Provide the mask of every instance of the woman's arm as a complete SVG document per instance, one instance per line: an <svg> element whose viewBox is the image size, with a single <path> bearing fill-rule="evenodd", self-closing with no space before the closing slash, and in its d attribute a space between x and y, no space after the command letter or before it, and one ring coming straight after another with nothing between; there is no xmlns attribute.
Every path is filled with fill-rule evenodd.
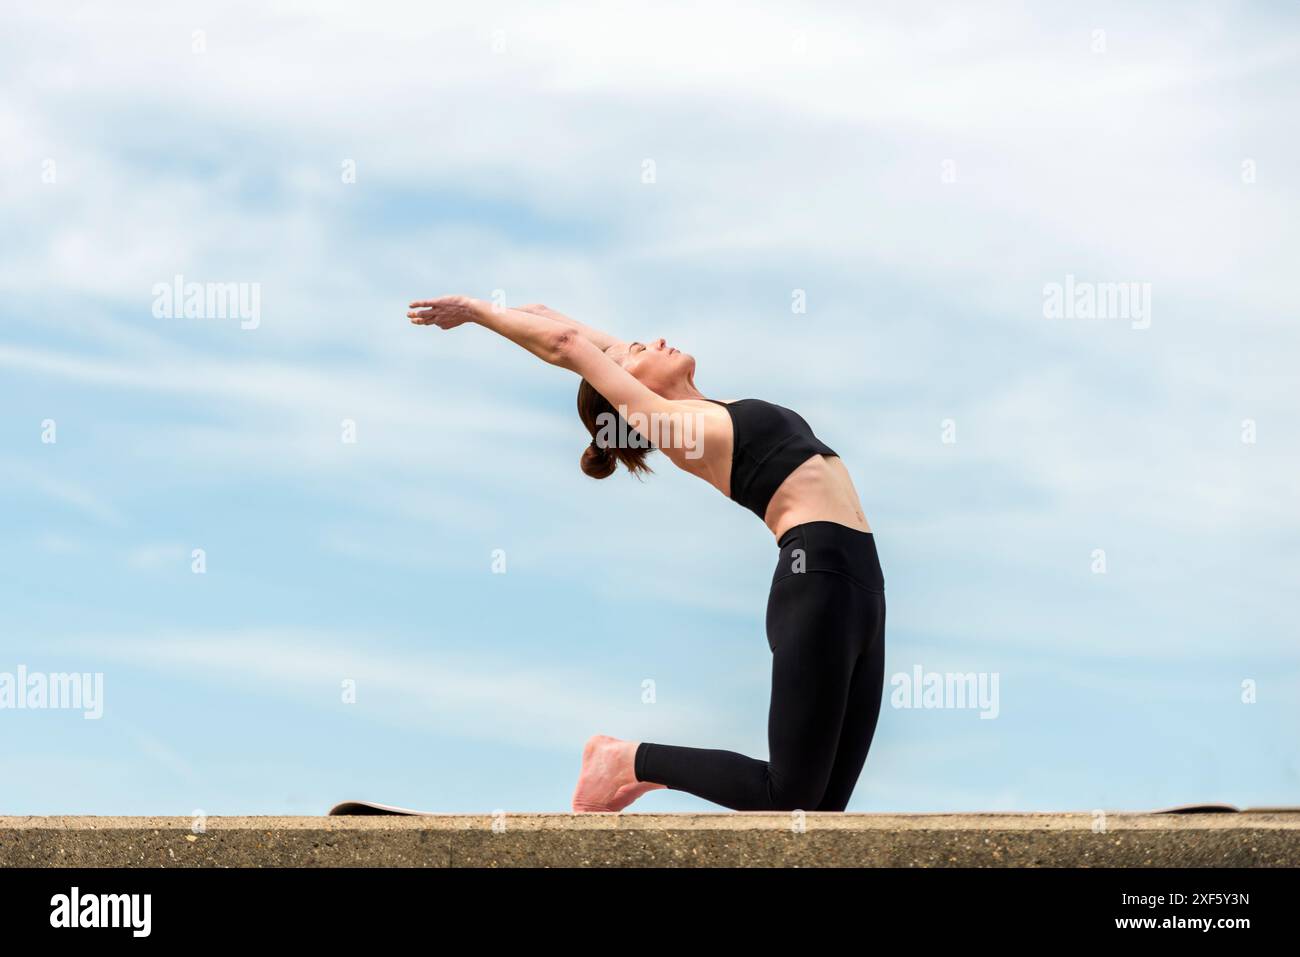
<svg viewBox="0 0 1300 957"><path fill-rule="evenodd" d="M559 364L559 339L563 336L574 336L573 331L544 317L518 310L497 308L485 301L463 296L447 296L436 299L415 301L410 304L408 315L414 324L433 325L448 330L468 322L485 326L551 364Z"/></svg>
<svg viewBox="0 0 1300 957"><path fill-rule="evenodd" d="M639 413L649 416L673 411L675 404L649 389L612 359L577 326L559 322L525 310L495 308L487 302L462 296L451 296L438 299L411 302L408 314L413 323L448 329L470 322L485 326L549 363L573 371L584 378L614 406L629 415Z"/></svg>
<svg viewBox="0 0 1300 957"><path fill-rule="evenodd" d="M618 338L587 326L543 305L532 304L514 308L502 307L480 300L459 296L449 296L434 300L412 301L408 315L416 324L433 324L447 330L470 320L487 327L544 358L535 347L544 343L548 336L564 329L571 330L594 344L603 352L613 345L623 343Z"/></svg>
<svg viewBox="0 0 1300 957"><path fill-rule="evenodd" d="M590 327L546 306L539 304L530 304L518 307L518 310L539 315L574 329L585 338L594 344L602 351L606 351L611 345L627 345L624 341L615 336Z"/></svg>

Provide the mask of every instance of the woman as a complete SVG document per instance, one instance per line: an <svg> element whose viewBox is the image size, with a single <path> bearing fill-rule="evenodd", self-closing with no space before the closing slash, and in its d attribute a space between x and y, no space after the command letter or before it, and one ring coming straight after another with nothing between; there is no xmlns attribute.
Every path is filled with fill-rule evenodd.
<svg viewBox="0 0 1300 957"><path fill-rule="evenodd" d="M882 574L873 537L846 467L795 412L754 398L723 403L706 397L694 385L695 360L662 340L626 343L539 305L510 309L459 296L412 302L408 314L413 322L448 329L470 322L487 327L547 362L581 375L577 407L592 439L581 458L582 471L595 478L608 477L620 462L632 472L647 471L648 438L670 461L756 513L774 534L780 551L767 605L766 625L773 666L768 732L770 760L765 762L731 752L593 736L587 743L572 803L573 812L617 812L657 787L681 790L735 810L844 810L863 766L876 727L883 689L885 605Z"/></svg>

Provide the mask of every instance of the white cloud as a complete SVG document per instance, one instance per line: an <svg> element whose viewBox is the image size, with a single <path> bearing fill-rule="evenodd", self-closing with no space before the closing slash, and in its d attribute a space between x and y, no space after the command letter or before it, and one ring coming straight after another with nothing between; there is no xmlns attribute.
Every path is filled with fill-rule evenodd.
<svg viewBox="0 0 1300 957"><path fill-rule="evenodd" d="M116 506L83 482L62 477L55 465L50 464L40 468L16 459L0 459L0 477L16 486L32 489L42 496L62 506L67 506L98 523L111 526L121 526L127 522ZM61 546L69 543L60 542Z"/></svg>
<svg viewBox="0 0 1300 957"><path fill-rule="evenodd" d="M577 669L548 667L512 656L484 653L377 651L374 636L332 635L290 630L248 629L224 633L177 633L153 638L107 635L43 642L43 648L73 651L148 669L192 677L245 694L285 698L298 707L353 709L358 719L462 737L570 749L600 729L630 738L651 724L634 686L618 695L594 674ZM687 737L707 716L689 705L678 705L666 715L654 714L655 733ZM342 704L344 680L355 682L356 703Z"/></svg>

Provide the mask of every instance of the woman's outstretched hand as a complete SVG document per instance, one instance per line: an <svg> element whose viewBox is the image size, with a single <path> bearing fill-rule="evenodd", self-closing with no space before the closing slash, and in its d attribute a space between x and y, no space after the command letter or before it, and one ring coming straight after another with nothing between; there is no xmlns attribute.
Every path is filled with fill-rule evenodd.
<svg viewBox="0 0 1300 957"><path fill-rule="evenodd" d="M414 324L427 325L435 325L444 330L451 329L468 322L475 322L481 314L482 302L465 296L454 295L431 300L411 301L407 315Z"/></svg>

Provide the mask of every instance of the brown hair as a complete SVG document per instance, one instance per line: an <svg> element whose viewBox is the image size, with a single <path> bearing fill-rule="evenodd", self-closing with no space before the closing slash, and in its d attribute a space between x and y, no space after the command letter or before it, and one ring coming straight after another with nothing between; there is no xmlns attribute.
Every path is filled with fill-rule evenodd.
<svg viewBox="0 0 1300 957"><path fill-rule="evenodd" d="M614 446L598 445L597 436L606 423L617 422L617 436L629 435L634 441L641 436L627 425L612 404L584 379L580 383L577 395L578 414L592 436L592 440L582 454L580 464L582 471L592 478L602 479L612 475L620 461L632 474L653 472L644 460L652 448L648 445L620 445L616 437Z"/></svg>

